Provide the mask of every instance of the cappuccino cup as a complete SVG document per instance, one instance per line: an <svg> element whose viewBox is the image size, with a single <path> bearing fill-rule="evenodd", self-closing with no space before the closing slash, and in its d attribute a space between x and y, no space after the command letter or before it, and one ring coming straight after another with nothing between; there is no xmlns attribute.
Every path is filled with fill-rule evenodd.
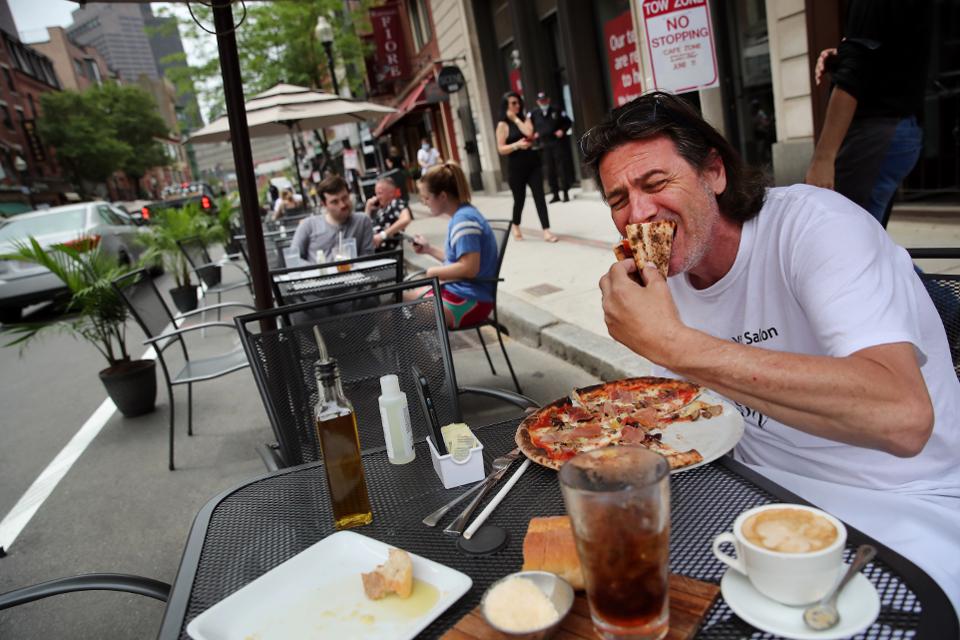
<svg viewBox="0 0 960 640"><path fill-rule="evenodd" d="M747 577L758 592L783 604L794 606L811 604L825 596L836 583L843 567L843 554L847 534L844 525L834 517L818 509L802 505L786 504L771 504L751 509L739 515L733 524L733 532L722 533L714 539L712 549L715 556L722 562ZM727 543L733 545L736 555L732 556L721 550L721 545Z"/></svg>

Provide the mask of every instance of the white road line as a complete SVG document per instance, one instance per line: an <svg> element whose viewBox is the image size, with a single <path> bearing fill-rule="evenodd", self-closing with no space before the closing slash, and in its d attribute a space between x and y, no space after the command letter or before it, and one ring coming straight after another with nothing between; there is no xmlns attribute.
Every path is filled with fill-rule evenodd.
<svg viewBox="0 0 960 640"><path fill-rule="evenodd" d="M0 548L9 551L10 547L38 510L76 461L115 413L117 407L108 397L91 416L38 477L0 523ZM140 359L155 359L155 351L150 347Z"/></svg>
<svg viewBox="0 0 960 640"><path fill-rule="evenodd" d="M0 549L7 551L38 510L53 491L72 466L110 419L117 410L113 401L107 398L38 477L0 523ZM139 359L156 359L156 353L152 346ZM197 293L200 302L208 287L201 281ZM176 317L172 326L180 327L185 319ZM172 327L168 324L161 333L165 333Z"/></svg>

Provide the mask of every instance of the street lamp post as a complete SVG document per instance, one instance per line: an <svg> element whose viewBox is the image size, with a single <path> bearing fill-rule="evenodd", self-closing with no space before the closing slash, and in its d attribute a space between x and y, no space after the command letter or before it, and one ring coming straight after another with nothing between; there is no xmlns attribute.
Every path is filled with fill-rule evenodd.
<svg viewBox="0 0 960 640"><path fill-rule="evenodd" d="M335 66L332 48L333 44L334 36L332 27L326 17L322 15L319 16L315 30L315 34L317 38L321 43L324 49L327 58L334 94L339 95L339 87L335 71Z"/></svg>
<svg viewBox="0 0 960 640"><path fill-rule="evenodd" d="M30 208L34 209L34 204L28 169L28 164L21 155L17 154L15 157L13 162L15 170L19 173L21 181L21 188L23 192L27 197Z"/></svg>

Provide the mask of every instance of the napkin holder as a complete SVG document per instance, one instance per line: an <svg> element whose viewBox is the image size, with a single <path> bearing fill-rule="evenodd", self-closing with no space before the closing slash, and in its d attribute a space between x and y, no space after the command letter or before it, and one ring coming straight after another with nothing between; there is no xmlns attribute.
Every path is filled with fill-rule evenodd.
<svg viewBox="0 0 960 640"><path fill-rule="evenodd" d="M446 490L455 487L480 481L484 479L483 446L479 439L475 439L475 446L469 450L469 454L464 460L457 460L449 453L443 456L439 455L434 446L432 439L428 436L427 440L434 469Z"/></svg>

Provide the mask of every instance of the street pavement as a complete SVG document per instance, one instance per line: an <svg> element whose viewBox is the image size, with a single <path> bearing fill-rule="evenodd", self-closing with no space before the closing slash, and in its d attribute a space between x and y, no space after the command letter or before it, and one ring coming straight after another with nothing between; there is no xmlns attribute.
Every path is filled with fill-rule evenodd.
<svg viewBox="0 0 960 640"><path fill-rule="evenodd" d="M41 507L0 562L0 592L59 576L96 571L131 573L173 582L191 521L207 499L264 472L254 447L273 438L250 371L241 371L195 388L195 437L186 437L186 393L176 390L178 471L166 470L167 399L160 383L156 413L131 420L114 415ZM573 190L574 201L550 205L552 229L562 239L556 244L543 243L532 202L528 201L523 220L524 241L510 240L501 276L499 307L501 319L511 332L506 346L526 394L543 403L567 394L571 388L622 375L647 373L650 363L609 339L604 326L597 283L612 261L610 247L619 237L599 196ZM94 349L65 336L52 336L18 356L15 349L0 349L0 396L3 408L0 437L0 517L4 516L105 397L95 372L104 366ZM155 636L164 605L138 596L98 592L61 596L0 613L0 638L142 638ZM902 214L895 210L890 234L905 246L960 246L960 218L951 210ZM491 374L474 333L467 332L451 337L459 383L512 389L494 334L486 332L498 375ZM425 235L442 247L448 219L429 217L419 204L413 204L416 219L408 231ZM509 219L513 202L509 194L474 197L475 205L489 218ZM212 332L192 343L201 355L233 347L236 335ZM465 413L473 424L489 422L505 412L483 401L464 401ZM928 264L923 267L960 273L960 263ZM131 346L139 353L140 334L130 324ZM427 266L428 259L407 255L415 266Z"/></svg>

